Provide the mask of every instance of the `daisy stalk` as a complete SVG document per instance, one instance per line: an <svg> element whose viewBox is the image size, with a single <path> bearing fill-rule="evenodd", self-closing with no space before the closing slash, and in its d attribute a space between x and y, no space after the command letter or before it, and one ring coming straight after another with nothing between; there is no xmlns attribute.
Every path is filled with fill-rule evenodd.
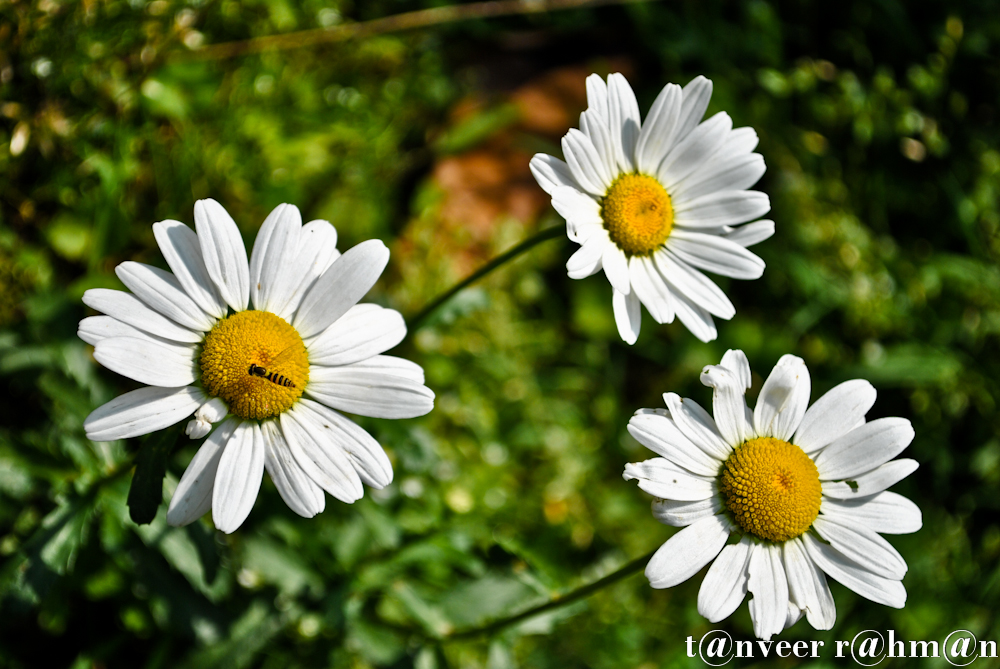
<svg viewBox="0 0 1000 669"><path fill-rule="evenodd" d="M423 321L452 297L465 288L544 241L561 237L563 233L562 225L546 228L490 261L474 273L434 299L418 313L409 319L408 324L409 331L412 332L419 328Z"/></svg>
<svg viewBox="0 0 1000 669"><path fill-rule="evenodd" d="M571 604L577 601L584 599L605 588L611 586L641 570L646 563L652 558L656 551L654 550L647 554L629 561L614 571L595 581L577 588L567 593L552 596L549 601L513 615L498 619L479 627L455 632L447 636L448 639L463 639L497 632L509 626L536 616Z"/></svg>

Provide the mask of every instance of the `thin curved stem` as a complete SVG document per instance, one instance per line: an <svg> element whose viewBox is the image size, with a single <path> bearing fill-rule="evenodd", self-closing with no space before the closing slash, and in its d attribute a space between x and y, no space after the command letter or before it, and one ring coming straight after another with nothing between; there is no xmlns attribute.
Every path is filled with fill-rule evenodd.
<svg viewBox="0 0 1000 669"><path fill-rule="evenodd" d="M562 607L590 596L594 593L619 581L639 571L653 557L654 551L628 562L617 570L587 585L583 586L564 595L557 595L545 603L511 616L497 620L478 628L457 631L442 638L445 640L450 640L467 638L494 633L504 628L548 611Z"/></svg>
<svg viewBox="0 0 1000 669"><path fill-rule="evenodd" d="M565 235L565 226L558 225L544 229L534 236L527 239L508 251L495 258L464 280L460 282L425 306L420 312L408 320L407 325L408 332L412 332L420 327L420 323L439 307L461 290L483 277L512 259L524 253L543 241Z"/></svg>
<svg viewBox="0 0 1000 669"><path fill-rule="evenodd" d="M327 43L333 43L380 34L427 27L459 21L529 13L539 13L576 8L644 2L650 0L492 0L485 2L459 4L403 13L362 22L341 25L328 28L308 30L211 45L179 56L184 59L217 60L270 51L294 49Z"/></svg>

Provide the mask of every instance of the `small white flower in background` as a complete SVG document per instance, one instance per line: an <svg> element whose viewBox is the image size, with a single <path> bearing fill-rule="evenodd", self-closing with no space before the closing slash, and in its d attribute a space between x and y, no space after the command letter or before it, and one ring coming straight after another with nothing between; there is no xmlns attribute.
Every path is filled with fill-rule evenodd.
<svg viewBox="0 0 1000 669"><path fill-rule="evenodd" d="M298 514L311 518L325 508L324 491L349 504L363 496L362 483L380 489L392 482L392 467L379 442L337 410L379 418L411 418L431 411L435 395L425 386L422 367L403 359L380 354L402 341L407 329L399 312L358 302L376 282L388 262L389 250L378 240L363 242L342 255L336 250L337 232L326 220L303 224L297 207L281 204L266 218L257 236L250 260L235 222L215 200L201 200L195 204L195 231L175 220L153 224L154 235L172 273L135 262L123 262L115 271L132 293L102 289L87 290L84 303L105 315L82 319L78 336L95 346L94 356L103 366L147 386L124 394L95 410L84 422L88 438L95 441L122 439L154 432L194 416L185 429L192 439L209 435L185 471L170 502L167 518L171 525L187 525L211 509L216 526L228 534L237 529L251 512L266 468L285 502Z"/></svg>
<svg viewBox="0 0 1000 669"><path fill-rule="evenodd" d="M657 498L653 503L654 517L666 524L683 528L658 549L644 571L653 588L668 588L687 580L712 561L698 595L698 611L714 624L732 614L750 591L749 609L757 637L768 639L805 616L814 629L831 629L837 611L825 577L830 577L872 601L900 609L905 605L906 593L901 580L908 569L905 560L879 533L898 534L915 532L922 526L921 512L911 500L885 490L911 473L919 466L911 459L891 460L909 445L915 433L906 418L886 418L865 422L865 415L875 402L876 390L865 380L851 380L834 387L807 409L811 388L809 372L800 358L785 354L764 383L754 410L748 409L744 397L752 378L744 352L730 349L720 364L704 368L701 383L713 388L714 418L692 400L665 393L666 409L640 409L628 424L629 433L660 457L625 466L625 480L638 479L639 487Z"/></svg>
<svg viewBox="0 0 1000 669"><path fill-rule="evenodd" d="M634 344L640 331L642 303L658 323L671 323L676 316L701 341L715 340L717 334L712 315L729 320L736 311L726 294L699 270L740 279L759 279L764 269L763 261L745 248L771 237L775 225L769 220L754 221L771 208L765 193L747 190L766 172L763 158L753 151L759 141L753 128L733 128L731 118L723 111L700 123L712 95L712 82L700 75L683 88L669 83L655 100L643 123L633 91L622 74L611 74L606 84L596 73L587 79L588 109L581 114L580 129L571 129L561 142L566 162L545 154L534 155L530 168L541 187L552 196L553 207L567 220L567 237L583 246L566 263L570 278L582 279L603 269L613 289L613 309L621 339Z"/></svg>

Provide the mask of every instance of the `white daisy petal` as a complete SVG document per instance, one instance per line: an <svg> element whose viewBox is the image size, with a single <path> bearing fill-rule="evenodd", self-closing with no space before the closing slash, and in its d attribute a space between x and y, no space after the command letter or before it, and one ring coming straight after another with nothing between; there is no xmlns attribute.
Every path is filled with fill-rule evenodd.
<svg viewBox="0 0 1000 669"><path fill-rule="evenodd" d="M365 360L393 348L406 337L406 325L399 312L372 304L357 304L320 334L306 342L310 364L325 366L347 365Z"/></svg>
<svg viewBox="0 0 1000 669"><path fill-rule="evenodd" d="M618 168L624 172L631 172L635 170L634 160L636 145L640 131L640 113L637 101L633 91L624 76L619 73L614 73L608 76L608 104L610 121L612 146L614 150Z"/></svg>
<svg viewBox="0 0 1000 669"><path fill-rule="evenodd" d="M707 454L720 462L724 462L732 452L732 447L722 436L718 429L716 422L699 404L688 398L681 399L676 393L665 393L663 397L672 419L684 435L695 445Z"/></svg>
<svg viewBox="0 0 1000 669"><path fill-rule="evenodd" d="M898 455L907 447L914 437L913 429L908 419L891 417L879 419L863 425L838 438L825 448L814 458L821 480L845 480L868 472Z"/></svg>
<svg viewBox="0 0 1000 669"><path fill-rule="evenodd" d="M241 421L235 417L227 420L216 428L199 448L183 474L170 500L167 515L168 524L179 527L192 523L212 509L212 495L219 464L225 447Z"/></svg>
<svg viewBox="0 0 1000 669"><path fill-rule="evenodd" d="M753 153L741 156L726 155L722 158L708 161L677 184L676 193L673 203L678 207L697 198L720 191L743 191L756 184L767 170L762 155ZM715 154L724 152L723 146Z"/></svg>
<svg viewBox="0 0 1000 669"><path fill-rule="evenodd" d="M299 234L299 243L296 256L286 269L289 273L289 288L283 302L280 306L278 298L274 300L274 313L289 322L293 320L303 298L318 278L341 256L337 248L337 232L333 225L324 220L314 220L304 225Z"/></svg>
<svg viewBox="0 0 1000 669"><path fill-rule="evenodd" d="M596 74L592 74L586 78L586 86L588 105L588 109L594 111L607 122L609 118L608 103L608 87L603 78Z"/></svg>
<svg viewBox="0 0 1000 669"><path fill-rule="evenodd" d="M579 126L581 131L590 139L594 146L606 172L612 175L618 173L618 168L616 152L608 126L608 122L597 115L594 110L581 112Z"/></svg>
<svg viewBox="0 0 1000 669"><path fill-rule="evenodd" d="M718 555L724 546L731 530L729 522L721 515L714 515L700 520L686 527L675 534L657 550L645 568L645 575L649 579L651 587L658 589L668 588L683 582L690 578L709 562Z"/></svg>
<svg viewBox="0 0 1000 669"><path fill-rule="evenodd" d="M291 293L298 285L298 276L293 276L289 268L296 260L299 249L299 237L302 227L301 214L296 206L281 203L266 218L257 234L251 254L249 270L250 282L250 299L256 309L273 312L286 303Z"/></svg>
<svg viewBox="0 0 1000 669"><path fill-rule="evenodd" d="M320 333L342 316L369 291L381 275L388 262L390 252L380 240L371 240L361 243L347 251L320 276L305 295L292 323L300 335L305 339Z"/></svg>
<svg viewBox="0 0 1000 669"><path fill-rule="evenodd" d="M674 229L667 241L666 246L676 258L695 267L724 276L740 279L756 279L762 275L765 265L760 258L745 248L723 237L685 230Z"/></svg>
<svg viewBox="0 0 1000 669"><path fill-rule="evenodd" d="M266 421L261 424L265 447L265 467L283 500L296 514L307 518L311 518L325 510L325 497L321 488L307 476L295 461L280 429L274 421Z"/></svg>
<svg viewBox="0 0 1000 669"><path fill-rule="evenodd" d="M823 543L807 533L801 536L803 544L811 560L830 577L869 600L895 608L903 608L906 600L905 588L899 579L888 579L874 574L858 565L833 548Z"/></svg>
<svg viewBox="0 0 1000 669"><path fill-rule="evenodd" d="M740 374L734 374L732 370L722 365L709 365L704 368L700 377L702 384L713 388L713 413L716 425L724 441L733 445L741 444L755 437L754 429L748 418L748 413L745 397L745 381Z"/></svg>
<svg viewBox="0 0 1000 669"><path fill-rule="evenodd" d="M626 464L623 476L624 480L637 480L640 489L658 498L679 501L699 501L708 499L714 495L716 491L712 481L695 475L680 468L664 458L654 458L643 462Z"/></svg>
<svg viewBox="0 0 1000 669"><path fill-rule="evenodd" d="M555 209L567 222L567 232L570 239L579 243L581 242L580 229L587 226L599 226L603 227L599 204L591 197L574 188L566 187L559 187L552 194L552 204Z"/></svg>
<svg viewBox="0 0 1000 669"><path fill-rule="evenodd" d="M279 418L281 428L292 455L296 462L306 475L332 496L346 503L352 503L363 496L363 488L361 480L345 453L329 440L331 432L324 423L317 422L314 414L300 404L291 410L281 414Z"/></svg>
<svg viewBox="0 0 1000 669"><path fill-rule="evenodd" d="M374 488L381 489L390 484L393 479L392 467L387 455L381 446L369 433L352 421L320 403L304 399L300 402L304 410L311 412L314 425L326 435L328 441L343 451L351 462L364 483Z"/></svg>
<svg viewBox="0 0 1000 669"><path fill-rule="evenodd" d="M865 416L874 404L877 394L875 388L867 381L858 379L844 382L833 388L817 400L806 412L795 434L793 442L809 454L815 452L864 423Z"/></svg>
<svg viewBox="0 0 1000 669"><path fill-rule="evenodd" d="M788 608L788 584L781 557L781 547L774 545L758 544L752 547L748 567L748 590L753 596L749 604L749 608L756 636L766 641L784 629Z"/></svg>
<svg viewBox="0 0 1000 669"><path fill-rule="evenodd" d="M115 271L120 280L146 305L184 327L205 333L213 327L216 320L204 312L185 291L176 277L168 272L155 267L131 261L127 261L118 265Z"/></svg>
<svg viewBox="0 0 1000 669"><path fill-rule="evenodd" d="M109 441L133 437L154 432L178 423L194 413L207 398L201 390L191 387L172 388L144 387L121 395L91 412L84 422L84 426L87 438L93 441Z"/></svg>
<svg viewBox="0 0 1000 669"><path fill-rule="evenodd" d="M889 534L906 534L918 531L922 525L922 515L920 509L910 500L893 492L880 492L870 497L854 500L845 500L823 499L821 514L844 524L860 524L874 532Z"/></svg>
<svg viewBox="0 0 1000 669"><path fill-rule="evenodd" d="M264 438L259 425L254 422L243 422L236 429L233 435L226 444L218 464L212 495L212 513L216 528L228 534L239 528L248 516L256 500L262 481L265 459Z"/></svg>
<svg viewBox="0 0 1000 669"><path fill-rule="evenodd" d="M185 435L194 440L201 439L210 433L212 428L212 424L201 420L196 417L188 422L185 428Z"/></svg>
<svg viewBox="0 0 1000 669"><path fill-rule="evenodd" d="M682 100L679 118L672 137L675 142L684 139L701 121L706 111L711 97L713 85L711 80L699 75L687 84L682 91Z"/></svg>
<svg viewBox="0 0 1000 669"><path fill-rule="evenodd" d="M683 294L676 295L675 307L677 317L691 333L704 342L714 341L717 337L717 330L711 315L708 311L695 304Z"/></svg>
<svg viewBox="0 0 1000 669"><path fill-rule="evenodd" d="M725 509L720 497L714 496L707 499L695 501L682 501L659 499L653 500L652 505L653 516L660 522L671 526L682 527L689 525L703 518L720 513Z"/></svg>
<svg viewBox="0 0 1000 669"><path fill-rule="evenodd" d="M314 366L310 372L310 380L305 392L311 397L332 408L354 414L382 418L411 418L424 415L433 408L434 393L423 384L423 374L421 368L412 362L391 356L379 355L357 363L336 367Z"/></svg>
<svg viewBox="0 0 1000 669"><path fill-rule="evenodd" d="M626 295L621 293L617 289L613 289L613 310L619 334L623 340L630 345L635 343L639 335L641 324L641 303L634 291Z"/></svg>
<svg viewBox="0 0 1000 669"><path fill-rule="evenodd" d="M740 128L735 128L730 132L723 149L734 155L742 155L752 152L757 147L759 140L757 133L752 127L742 127Z"/></svg>
<svg viewBox="0 0 1000 669"><path fill-rule="evenodd" d="M675 208L674 224L680 228L701 229L735 225L757 219L770 210L770 203L767 194L757 191L741 190L716 192L686 202L682 205ZM677 233L676 226L671 236Z"/></svg>
<svg viewBox="0 0 1000 669"><path fill-rule="evenodd" d="M789 601L787 607L787 611L783 629L787 629L791 627L802 618L803 612L797 605Z"/></svg>
<svg viewBox="0 0 1000 669"><path fill-rule="evenodd" d="M605 232L604 237L594 236L589 239L571 256L566 265L568 276L573 279L583 279L600 271L602 267L602 259L605 247L611 243Z"/></svg>
<svg viewBox="0 0 1000 669"><path fill-rule="evenodd" d="M883 577L898 580L902 579L907 570L907 565L901 556L888 542L875 532L853 520L850 525L832 517L821 515L813 522L813 527L822 538L829 542L831 546L842 554L870 572Z"/></svg>
<svg viewBox="0 0 1000 669"><path fill-rule="evenodd" d="M657 179L668 191L682 193L683 189L679 187L685 179L701 166L721 147L732 128L732 120L726 112L719 112L693 130L670 150L658 166L656 174Z"/></svg>
<svg viewBox="0 0 1000 669"><path fill-rule="evenodd" d="M541 188L550 195L554 194L555 190L561 187L569 187L579 190L581 186L576 181L568 165L562 160L546 154L538 153L533 156L529 164L532 173Z"/></svg>
<svg viewBox="0 0 1000 669"><path fill-rule="evenodd" d="M717 336L717 331L710 313L696 304L684 294L680 290L666 275L663 268L658 260L658 253L654 258L654 264L671 297L671 302L676 316L692 334L704 342L713 341Z"/></svg>
<svg viewBox="0 0 1000 669"><path fill-rule="evenodd" d="M628 431L637 441L659 455L697 475L714 477L719 474L722 462L693 444L670 417L661 415L644 413L633 415L628 424Z"/></svg>
<svg viewBox="0 0 1000 669"><path fill-rule="evenodd" d="M597 150L589 138L582 131L575 129L571 129L562 139L562 148L568 165L575 180L587 192L596 197L600 197L605 194L613 179Z"/></svg>
<svg viewBox="0 0 1000 669"><path fill-rule="evenodd" d="M720 288L703 274L686 263L666 247L657 252L656 261L663 271L687 298L703 309L714 315L727 320L732 318L735 314L735 308L730 300Z"/></svg>
<svg viewBox="0 0 1000 669"><path fill-rule="evenodd" d="M228 414L228 408L224 402L219 398L215 397L203 404L196 412L196 417L210 423L215 423L225 418Z"/></svg>
<svg viewBox="0 0 1000 669"><path fill-rule="evenodd" d="M214 318L223 318L227 312L226 306L208 272L196 233L183 223L173 220L165 220L152 225L154 236L166 262L186 293L201 309Z"/></svg>
<svg viewBox="0 0 1000 669"><path fill-rule="evenodd" d="M726 134L719 148L704 161L684 184L694 183L694 179L700 180L706 176L723 170L734 161L738 161L744 159L752 153L757 144L758 140L756 133L752 128L733 128ZM738 190L743 188L734 188Z"/></svg>
<svg viewBox="0 0 1000 669"><path fill-rule="evenodd" d="M748 589L748 569L752 543L748 536L744 534L739 543L726 546L712 564L705 576L698 594L698 612L712 623L717 623L734 613L746 596Z"/></svg>
<svg viewBox="0 0 1000 669"><path fill-rule="evenodd" d="M614 289L626 296L631 292L629 276L628 261L623 251L614 244L609 244L604 247L604 251L602 255L602 265L606 276Z"/></svg>
<svg viewBox="0 0 1000 669"><path fill-rule="evenodd" d="M114 337L100 341L95 345L94 358L105 367L117 373L147 385L174 388L194 383L197 377L196 347L153 341L147 338L125 337Z"/></svg>
<svg viewBox="0 0 1000 669"><path fill-rule="evenodd" d="M737 378L741 387L745 390L751 389L752 381L752 377L748 359L744 352L738 349L729 349L723 356L720 366L726 369Z"/></svg>
<svg viewBox="0 0 1000 669"><path fill-rule="evenodd" d="M102 340L115 337L130 337L144 339L155 342L170 343L169 340L144 332L109 316L93 316L82 319L79 324L77 335L88 344L95 345Z"/></svg>
<svg viewBox="0 0 1000 669"><path fill-rule="evenodd" d="M785 542L782 546L782 555L787 579L790 600L806 614L809 624L818 630L827 630L832 628L836 620L836 611L835 604L824 574L813 562L808 555L800 539L795 538Z"/></svg>
<svg viewBox="0 0 1000 669"><path fill-rule="evenodd" d="M223 207L216 200L206 199L195 202L194 214L197 234L207 271L224 301L235 311L244 311L249 303L250 287L249 268L245 245L236 224Z"/></svg>
<svg viewBox="0 0 1000 669"><path fill-rule="evenodd" d="M135 296L122 291L100 288L87 290L83 296L84 304L106 315L150 334L177 342L196 344L202 342L202 334L181 326L145 305Z"/></svg>
<svg viewBox="0 0 1000 669"><path fill-rule="evenodd" d="M629 270L631 289L646 308L657 323L671 323L675 318L674 301L668 286L660 277L652 258L643 256L633 256L629 262Z"/></svg>
<svg viewBox="0 0 1000 669"><path fill-rule="evenodd" d="M918 468L918 463L911 459L900 459L887 462L864 474L846 482L840 481L823 481L822 490L824 496L837 499L855 499L870 496L885 490L908 476Z"/></svg>
<svg viewBox="0 0 1000 669"><path fill-rule="evenodd" d="M663 158L672 147L673 134L679 120L682 96L681 87L675 84L666 84L654 102L641 128L636 148L636 167L640 173L654 174Z"/></svg>
<svg viewBox="0 0 1000 669"><path fill-rule="evenodd" d="M803 360L794 355L784 355L779 360L762 387L754 411L754 425L757 435L763 437L772 437L786 441L791 438L806 412L811 391L810 375Z"/></svg>
<svg viewBox="0 0 1000 669"><path fill-rule="evenodd" d="M772 236L775 230L774 222L767 219L741 225L730 232L723 234L722 237L745 248L764 241Z"/></svg>

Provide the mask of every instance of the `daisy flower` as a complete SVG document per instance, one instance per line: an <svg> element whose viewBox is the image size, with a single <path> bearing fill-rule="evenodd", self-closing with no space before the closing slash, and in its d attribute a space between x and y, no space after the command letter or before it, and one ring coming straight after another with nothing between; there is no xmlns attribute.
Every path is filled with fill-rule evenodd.
<svg viewBox="0 0 1000 669"><path fill-rule="evenodd" d="M702 383L713 388L714 418L693 401L668 392L663 396L668 409L640 409L628 424L629 433L660 457L626 466L624 479L638 479L639 487L657 498L653 503L653 515L663 523L683 528L658 549L644 570L653 588L668 588L687 580L711 562L698 596L698 611L714 624L732 614L750 591L749 609L756 635L765 640L795 623L803 614L814 628L825 631L833 626L837 612L825 577L830 577L872 601L902 609L907 596L901 581L908 568L903 558L879 533L897 534L914 532L922 526L921 512L913 502L886 489L915 471L918 463L909 459L893 460L915 436L908 419L892 417L866 422L865 415L875 402L876 390L865 380L851 380L834 387L809 407L810 376L802 359L785 354L764 383L753 412L746 406L745 393L752 383L749 365L743 351L729 350L720 365L706 366L701 375Z"/></svg>
<svg viewBox="0 0 1000 669"><path fill-rule="evenodd" d="M700 271L741 279L756 279L763 273L764 262L745 248L771 237L775 225L769 220L754 221L771 208L765 193L747 190L766 172L763 158L753 151L759 141L753 128L733 128L731 118L723 111L702 122L712 91L712 81L700 76L683 88L672 83L664 87L642 123L635 95L622 74L611 74L606 83L596 74L587 78L588 109L581 114L579 129L570 129L561 142L566 162L545 154L536 154L529 165L538 183L552 198L553 207L566 219L568 238L582 245L567 262L568 275L578 280L603 270L613 289L613 311L622 340L634 344L640 331L642 303L657 323L671 323L676 316L701 341L715 340L717 334L712 315L729 320L736 312L727 295Z"/></svg>
<svg viewBox="0 0 1000 669"><path fill-rule="evenodd" d="M325 509L324 491L347 504L363 497L362 483L379 489L391 483L391 463L375 438L339 412L384 418L410 418L432 410L434 395L425 385L422 367L403 359L380 354L401 342L407 329L398 311L358 302L376 282L388 262L389 251L380 240L369 240L339 254L335 228L325 220L303 224L296 206L281 204L263 222L249 260L237 225L221 205L210 199L195 203L195 231L172 219L152 225L154 236L172 273L136 262L122 262L115 271L130 292L94 288L84 293L83 302L104 315L84 318L78 336L95 347L94 356L104 367L145 385L96 409L85 421L86 437L97 442L122 439L158 431L194 415L185 430L192 439L208 436L185 471L171 499L166 519L174 526L189 524L211 509L216 528L230 534L245 521L256 499L265 468L290 509L311 518Z"/></svg>

